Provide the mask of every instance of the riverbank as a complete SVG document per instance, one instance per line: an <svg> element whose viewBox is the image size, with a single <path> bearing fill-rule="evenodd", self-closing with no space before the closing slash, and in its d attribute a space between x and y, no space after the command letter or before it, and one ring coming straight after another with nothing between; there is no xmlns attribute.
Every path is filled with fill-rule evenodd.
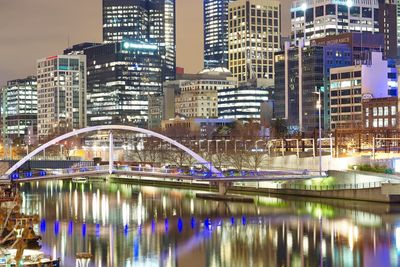
<svg viewBox="0 0 400 267"><path fill-rule="evenodd" d="M242 182L240 183L233 183L233 185L229 187L228 193L235 194L241 194L250 195L254 193L256 194L298 196L298 197L336 199L374 202L389 203L400 203L400 184L386 184L378 183L367 188L358 187L352 188L341 188L339 187L330 189L325 188L323 190L311 187L285 188L268 188L257 182ZM153 186L165 186L174 188L191 189L195 189L211 191L218 191L217 186L211 186L208 182L196 181L189 181L165 178L163 179L148 179L141 177L137 178L112 176L108 178L110 182L116 183L139 184Z"/></svg>

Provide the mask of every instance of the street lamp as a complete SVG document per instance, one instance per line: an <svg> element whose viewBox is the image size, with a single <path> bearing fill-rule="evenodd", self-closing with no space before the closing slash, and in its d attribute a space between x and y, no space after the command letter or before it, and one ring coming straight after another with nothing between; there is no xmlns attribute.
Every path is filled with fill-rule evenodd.
<svg viewBox="0 0 400 267"><path fill-rule="evenodd" d="M63 149L64 145L62 143L60 146L60 158L63 159Z"/></svg>
<svg viewBox="0 0 400 267"><path fill-rule="evenodd" d="M322 136L321 119L321 109L322 105L321 100L321 91L318 91L313 93L319 94L318 95L318 100L317 104L318 112L319 130L319 175L322 176L322 151L321 142Z"/></svg>

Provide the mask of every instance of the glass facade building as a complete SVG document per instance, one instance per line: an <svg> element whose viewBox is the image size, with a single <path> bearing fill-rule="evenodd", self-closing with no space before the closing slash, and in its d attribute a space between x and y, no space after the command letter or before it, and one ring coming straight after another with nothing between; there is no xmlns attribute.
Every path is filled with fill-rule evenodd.
<svg viewBox="0 0 400 267"><path fill-rule="evenodd" d="M38 106L38 133L39 139L45 138L49 135L58 134L76 129L85 127L87 125L86 116L87 111L86 94L87 85L86 84L86 55L60 55L41 59L37 61L37 84Z"/></svg>
<svg viewBox="0 0 400 267"><path fill-rule="evenodd" d="M228 5L231 0L203 0L204 28L204 68L212 68L221 67L228 68Z"/></svg>
<svg viewBox="0 0 400 267"><path fill-rule="evenodd" d="M176 58L176 23L175 0L103 0L103 40L105 43L116 42L120 42L127 38L139 42L153 43L159 46L159 52L162 59L163 80L171 80L175 79Z"/></svg>
<svg viewBox="0 0 400 267"><path fill-rule="evenodd" d="M276 118L286 118L288 126L291 132L297 132L312 133L318 126L318 110L316 107L319 96L315 92L321 92L322 107L324 104L324 51L323 47L294 47L286 49L284 52L275 53L275 67L276 73L275 80L274 103L274 113Z"/></svg>
<svg viewBox="0 0 400 267"><path fill-rule="evenodd" d="M261 115L261 104L266 101L270 100L270 95L273 89L269 87L261 87L254 84L242 84L235 88L226 88L218 90L218 114L219 118L226 119L235 119L244 121L248 121L252 120L258 122L260 121Z"/></svg>
<svg viewBox="0 0 400 267"><path fill-rule="evenodd" d="M36 77L31 76L24 79L20 79L8 81L6 86L1 90L1 112L3 124L2 134L3 138L8 138L13 139L24 136L27 133L28 127L33 127L35 130L37 126L37 86Z"/></svg>
<svg viewBox="0 0 400 267"><path fill-rule="evenodd" d="M292 33L291 40L298 44L301 39L305 38L307 45L309 40L346 32L379 32L379 4L378 0L365 1L357 0L352 1L346 0L330 0L321 2L314 0L297 0L292 2L291 15L291 29Z"/></svg>
<svg viewBox="0 0 400 267"><path fill-rule="evenodd" d="M390 58L394 58L397 54L396 43L396 34L397 30L396 15L396 5L395 0L373 0L369 1L357 0L328 0L324 1L310 0L296 0L292 2L291 15L291 39L294 45L299 45L303 38L307 46L311 40L327 36L331 36L349 32L360 32L380 33L384 34L385 44L385 55Z"/></svg>
<svg viewBox="0 0 400 267"><path fill-rule="evenodd" d="M147 127L148 113L148 96L162 93L162 72L160 51L160 47L157 45L129 40L125 40L122 42L110 43L85 49L88 65L88 124L92 126L96 125L113 124L122 124L133 125L141 127Z"/></svg>

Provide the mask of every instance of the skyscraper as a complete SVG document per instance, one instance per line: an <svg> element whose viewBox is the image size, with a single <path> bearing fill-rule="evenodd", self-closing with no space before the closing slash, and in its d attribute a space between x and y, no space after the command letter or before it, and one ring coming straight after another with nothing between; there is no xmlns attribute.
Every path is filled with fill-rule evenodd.
<svg viewBox="0 0 400 267"><path fill-rule="evenodd" d="M163 61L163 74L164 80L172 80L175 78L176 58L176 23L175 0L103 0L103 40L105 43L116 42L120 42L126 39L158 45L161 57Z"/></svg>
<svg viewBox="0 0 400 267"><path fill-rule="evenodd" d="M26 78L8 81L7 86L2 89L1 100L1 113L3 121L3 127L2 132L3 136L12 139L23 136L26 134L28 127L32 127L36 129L37 123L37 92L36 77L30 76Z"/></svg>
<svg viewBox="0 0 400 267"><path fill-rule="evenodd" d="M37 84L38 106L38 133L39 139L44 139L49 135L54 134L58 134L76 129L86 127L86 121L87 106L86 101L86 55L60 55L41 59L37 61Z"/></svg>
<svg viewBox="0 0 400 267"><path fill-rule="evenodd" d="M154 94L161 93L162 82L161 59L159 55L159 46L143 42L131 41L123 41L125 42L110 43L92 47L85 49L84 52L87 57L88 67L88 125L121 124L134 125L142 127L147 127L148 110L148 96Z"/></svg>
<svg viewBox="0 0 400 267"><path fill-rule="evenodd" d="M385 55L392 58L397 53L395 45L396 41L395 38L397 25L396 22L396 4L391 0L372 0L368 1L358 0L328 0L323 2L315 0L294 0L292 4L291 13L291 39L293 44L299 45L302 39L305 39L305 44L309 46L310 40L343 33L352 32L360 32L383 33L385 36Z"/></svg>
<svg viewBox="0 0 400 267"><path fill-rule="evenodd" d="M379 15L378 19L379 25L379 32L384 34L385 44L384 49L386 58L393 58L393 59L397 58L397 19L396 0L379 0Z"/></svg>
<svg viewBox="0 0 400 267"><path fill-rule="evenodd" d="M228 68L228 5L231 0L204 0L203 4L204 20L204 68L210 68L223 67Z"/></svg>
<svg viewBox="0 0 400 267"><path fill-rule="evenodd" d="M274 80L274 52L277 52L280 48L281 23L280 18L281 9L280 2L276 0L239 0L229 3L229 33L228 37L229 53L229 69L235 77L237 77L239 82L245 82L249 80L262 78Z"/></svg>

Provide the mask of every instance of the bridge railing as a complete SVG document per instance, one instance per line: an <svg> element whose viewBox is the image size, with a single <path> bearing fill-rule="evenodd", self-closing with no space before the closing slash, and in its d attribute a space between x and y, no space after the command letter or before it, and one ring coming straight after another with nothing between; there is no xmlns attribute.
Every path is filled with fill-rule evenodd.
<svg viewBox="0 0 400 267"><path fill-rule="evenodd" d="M345 184L323 185L308 185L288 183L277 183L273 185L272 184L268 185L262 185L258 187L261 188L276 189L299 190L314 191L343 190L362 189L379 188L382 186L383 182L369 182L367 183L363 183L351 184L353 183ZM242 186L246 186L244 185L242 184Z"/></svg>

